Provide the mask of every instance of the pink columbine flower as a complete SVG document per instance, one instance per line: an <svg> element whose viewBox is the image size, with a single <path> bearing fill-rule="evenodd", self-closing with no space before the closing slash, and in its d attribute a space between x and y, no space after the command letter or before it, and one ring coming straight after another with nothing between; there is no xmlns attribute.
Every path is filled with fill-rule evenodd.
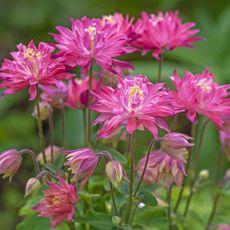
<svg viewBox="0 0 230 230"><path fill-rule="evenodd" d="M56 28L60 34L52 34L54 38L57 43L56 47L60 50L60 55L64 55L66 59L66 63L72 67L77 65L82 67L82 73L86 73L90 68L93 60L95 61L97 65L101 67L109 70L114 72L113 65L116 65L129 68L132 68L132 66L126 62L121 61L116 59L115 58L134 51L135 49L127 46L127 35L117 33L117 26L110 23L106 23L102 26L101 19L90 19L84 16L81 20L77 20L71 19L72 27L71 29L61 26L57 26Z"/></svg>
<svg viewBox="0 0 230 230"><path fill-rule="evenodd" d="M180 109L185 111L188 119L193 123L195 123L197 119L197 114L205 116L211 120L218 128L223 128L223 121L222 117L226 115L230 116L230 102L228 89L230 89L230 85L226 85L220 86L214 81L214 76L207 68L200 74L193 74L187 71L183 79L181 80L176 70L171 78L175 87L178 92L171 92L171 95Z"/></svg>
<svg viewBox="0 0 230 230"><path fill-rule="evenodd" d="M230 230L230 225L226 224L219 224L217 230Z"/></svg>
<svg viewBox="0 0 230 230"><path fill-rule="evenodd" d="M12 178L17 172L20 167L22 161L22 157L20 153L16 150L15 149L11 149L5 151L0 154L0 174L3 174L3 179L9 177L9 181L11 181Z"/></svg>
<svg viewBox="0 0 230 230"><path fill-rule="evenodd" d="M68 93L68 89L66 85L63 82L59 81L54 85L56 86L42 86L42 92L41 96L42 100L52 105L53 108L61 109L63 106L67 97Z"/></svg>
<svg viewBox="0 0 230 230"><path fill-rule="evenodd" d="M168 12L164 13L160 12L157 14L149 14L145 12L142 13L142 17L138 20L134 26L134 30L139 36L132 43L133 46L143 49L143 55L150 51L153 51L153 57L159 60L163 49L169 50L173 50L178 47L192 47L192 43L204 39L199 37L193 37L200 31L196 29L191 29L196 25L194 22L190 22L182 24L179 12Z"/></svg>
<svg viewBox="0 0 230 230"><path fill-rule="evenodd" d="M168 93L161 83L153 84L148 81L147 77L140 75L136 77L129 77L125 79L119 78L117 88L105 87L92 93L96 97L96 101L91 108L100 113L99 117L94 121L94 125L101 123L105 123L97 136L99 138L107 138L121 126L125 126L128 133L131 134L137 129L148 129L156 139L158 135L158 127L162 128L169 132L169 128L163 118L175 114L169 105L172 100L168 97Z"/></svg>
<svg viewBox="0 0 230 230"><path fill-rule="evenodd" d="M176 160L180 160L186 162L185 157L187 156L188 152L188 151L186 148L192 147L194 144L187 141L192 139L193 138L189 136L181 133L171 132L172 133L167 133L164 137L160 138L161 142L161 150L167 154L172 158Z"/></svg>
<svg viewBox="0 0 230 230"><path fill-rule="evenodd" d="M182 185L184 175L186 175L184 164L184 162L179 160L175 160L165 153L162 152L158 150L157 151L151 152L149 158L149 159L146 170L144 175L143 180L146 184L158 183L167 187L171 186L174 181L178 187ZM140 160L138 164L138 172L139 176L141 176L144 169L145 164L146 160L146 156Z"/></svg>
<svg viewBox="0 0 230 230"><path fill-rule="evenodd" d="M88 103L89 92L90 84L90 79L88 76L83 79L71 79L68 84L68 93L66 101L66 106L76 109L83 109L87 107ZM95 90L99 88L100 83L95 80L96 79L92 78L92 90ZM94 101L93 97L92 100L93 101Z"/></svg>
<svg viewBox="0 0 230 230"><path fill-rule="evenodd" d="M67 155L66 158L67 160L65 164L71 168L73 174L74 173L75 174L74 179L75 180L82 180L80 187L82 189L85 185L88 180L93 173L97 166L99 160L95 152L92 150L88 148L83 148L81 149L67 151Z"/></svg>
<svg viewBox="0 0 230 230"><path fill-rule="evenodd" d="M41 200L39 204L36 205L33 209L39 212L39 216L51 218L51 227L52 229L57 225L63 221L66 220L72 221L74 220L75 208L75 203L77 202L78 198L77 191L75 186L71 184L68 184L63 178L59 176L58 178L59 182L59 184L51 183L53 182L47 182L48 186L48 190L47 188L43 193L45 198Z"/></svg>
<svg viewBox="0 0 230 230"><path fill-rule="evenodd" d="M44 42L39 43L38 48L34 45L33 41L29 41L28 47L20 43L17 47L19 51L11 52L12 60L4 59L2 66L0 70L0 79L3 82L0 84L0 88L5 88L4 95L13 94L23 89L27 86L29 87L30 100L34 100L37 94L37 85L43 86L44 85L55 85L59 79L60 80L69 79L73 74L68 73L66 67L63 63L63 57L58 57L54 58L52 54L55 48Z"/></svg>

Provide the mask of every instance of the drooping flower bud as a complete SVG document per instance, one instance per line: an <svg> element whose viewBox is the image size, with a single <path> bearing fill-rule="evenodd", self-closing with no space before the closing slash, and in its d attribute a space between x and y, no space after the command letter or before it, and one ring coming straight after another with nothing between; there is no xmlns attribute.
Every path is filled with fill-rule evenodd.
<svg viewBox="0 0 230 230"><path fill-rule="evenodd" d="M126 174L123 167L119 161L115 160L110 160L106 165L105 170L106 174L108 177L110 181L115 187L118 186L119 182L120 184L123 178L127 178Z"/></svg>
<svg viewBox="0 0 230 230"><path fill-rule="evenodd" d="M188 150L185 148L191 147L195 144L191 143L189 143L188 140L193 138L191 137L181 133L172 132L167 134L162 138L161 139L161 150L168 155L176 160L181 160L185 162L186 162L185 158L188 153Z"/></svg>
<svg viewBox="0 0 230 230"><path fill-rule="evenodd" d="M3 174L3 179L9 177L9 181L11 181L12 178L16 173L20 167L22 161L22 157L18 151L14 149L9 149L11 150L4 151L4 152L0 154L0 174Z"/></svg>
<svg viewBox="0 0 230 230"><path fill-rule="evenodd" d="M42 102L44 101L40 102L39 101L40 115L41 120L47 120L49 117L49 111L51 108L51 106L46 102ZM33 111L32 116L36 118L37 120L38 118L37 107L35 106Z"/></svg>
<svg viewBox="0 0 230 230"><path fill-rule="evenodd" d="M40 188L41 184L39 180L36 178L31 178L27 181L25 191L25 195L24 195L25 197L31 194L36 191L36 190Z"/></svg>

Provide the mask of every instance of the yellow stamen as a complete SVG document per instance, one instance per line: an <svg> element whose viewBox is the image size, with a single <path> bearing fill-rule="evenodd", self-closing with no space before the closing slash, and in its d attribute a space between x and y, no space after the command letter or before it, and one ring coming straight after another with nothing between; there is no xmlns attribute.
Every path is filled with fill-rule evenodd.
<svg viewBox="0 0 230 230"><path fill-rule="evenodd" d="M96 34L96 27L92 26L89 26L86 30L89 34L91 38L91 40L94 40L94 38Z"/></svg>
<svg viewBox="0 0 230 230"><path fill-rule="evenodd" d="M23 53L24 57L30 60L31 61L33 61L34 56L36 56L39 60L41 57L41 56L40 52L38 52L36 53L34 49L30 48L28 48L27 47L26 52Z"/></svg>
<svg viewBox="0 0 230 230"><path fill-rule="evenodd" d="M113 21L113 16L111 15L106 15L108 16L104 16L103 19L104 23L106 20L108 21L112 24L114 20Z"/></svg>

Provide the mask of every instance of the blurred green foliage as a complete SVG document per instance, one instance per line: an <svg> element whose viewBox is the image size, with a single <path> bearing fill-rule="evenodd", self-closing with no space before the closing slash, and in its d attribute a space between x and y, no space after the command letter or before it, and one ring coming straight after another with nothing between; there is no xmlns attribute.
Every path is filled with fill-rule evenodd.
<svg viewBox="0 0 230 230"><path fill-rule="evenodd" d="M50 32L55 32L55 25L69 25L68 17L80 17L84 16L95 17L99 17L103 15L111 14L117 11L131 16L138 17L141 11L156 12L160 10L164 11L169 10L179 10L184 21L190 20L197 22L197 27L201 30L200 35L207 39L196 44L194 49L178 49L164 56L163 78L167 81L174 68L177 68L181 74L186 68L193 72L199 72L208 66L216 75L217 81L228 84L230 72L230 48L229 43L230 29L230 4L229 0L214 1L206 0L120 0L114 1L102 0L98 1L92 0L65 0L0 0L0 61L5 57L9 57L9 52L15 49L16 44L21 42L26 43L32 39L36 42L43 41L53 42L52 37L47 34ZM9 96L0 101L0 151L10 148L30 148L38 150L38 146L36 132L36 122L31 115L33 108L33 102L28 102L28 97L27 92L21 92L17 94ZM15 224L20 220L17 216L17 212L20 206L24 203L23 198L23 192L26 178L33 175L30 159L25 158L20 174L15 177L12 184L8 186L7 180L1 181L0 190L0 228L6 230L15 229ZM208 168L213 173L215 154L219 147L218 134L214 126L210 124L205 137L200 168ZM82 132L81 112L67 109L66 119L67 131L67 141L70 148L80 147L83 143ZM125 58L133 62L136 68L134 73L142 73L147 75L154 81L157 71L156 63L152 58L150 54L144 57L139 54L135 54ZM137 135L139 140L135 147L139 157L146 149L150 136ZM60 115L57 110L55 117L55 141L57 145L61 143L60 128ZM145 222L152 218L146 216ZM182 124L188 125L185 120Z"/></svg>

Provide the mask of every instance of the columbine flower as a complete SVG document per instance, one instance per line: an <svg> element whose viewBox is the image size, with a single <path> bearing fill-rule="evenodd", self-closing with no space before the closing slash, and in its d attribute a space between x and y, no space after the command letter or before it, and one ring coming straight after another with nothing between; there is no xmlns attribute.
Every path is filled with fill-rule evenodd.
<svg viewBox="0 0 230 230"><path fill-rule="evenodd" d="M181 160L185 162L186 162L185 158L188 153L188 150L185 148L191 147L195 144L191 143L190 143L187 141L193 138L184 134L172 132L165 135L164 137L160 138L161 142L161 150L166 153L171 157L176 160Z"/></svg>
<svg viewBox="0 0 230 230"><path fill-rule="evenodd" d="M76 188L74 185L70 184L67 183L62 177L58 177L59 181L59 185L51 182L47 182L48 186L48 190L47 188L43 193L45 198L41 200L39 204L32 208L35 210L39 212L39 216L51 218L51 228L53 228L60 223L65 220L73 221L74 220L75 208L75 203L77 202L78 198Z"/></svg>
<svg viewBox="0 0 230 230"><path fill-rule="evenodd" d="M230 230L230 225L226 224L219 224L217 230Z"/></svg>
<svg viewBox="0 0 230 230"><path fill-rule="evenodd" d="M179 16L179 12L175 12L168 12L164 13L160 12L156 15L153 14L149 15L145 12L142 13L142 18L138 20L134 26L134 31L140 36L132 42L132 45L139 48L143 48L143 54L153 50L153 58L159 59L163 49L172 50L178 47L192 47L192 43L204 39L199 37L193 37L200 31L196 29L190 29L195 26L195 22L189 22L182 25L181 19Z"/></svg>
<svg viewBox="0 0 230 230"><path fill-rule="evenodd" d="M61 80L68 79L73 75L66 72L66 67L62 63L64 57L57 57L55 58L51 55L55 48L44 42L39 43L37 48L31 40L28 46L21 44L17 45L18 51L12 52L11 53L13 60L4 59L4 61L0 70L0 79L3 82L0 84L0 88L6 88L6 89L3 95L12 94L17 92L23 89L28 85L29 87L30 100L34 100L37 94L37 85L56 85L57 80Z"/></svg>
<svg viewBox="0 0 230 230"><path fill-rule="evenodd" d="M56 83L55 86L42 86L42 92L41 96L42 100L52 105L53 108L61 109L67 97L68 93L68 89L66 85L62 82L60 81Z"/></svg>
<svg viewBox="0 0 230 230"><path fill-rule="evenodd" d="M135 51L133 50L135 49L126 47L127 35L123 34L118 34L116 25L113 25L108 23L102 24L100 19L91 19L84 17L80 20L71 19L72 29L61 26L56 27L59 33L60 34L52 34L55 40L58 44L56 46L60 51L60 55L65 55L67 64L73 67L77 65L82 66L82 73L86 73L90 68L93 60L95 61L97 65L108 70L113 71L115 70L111 66L116 65L131 68L133 67L129 64L118 60L113 58Z"/></svg>
<svg viewBox="0 0 230 230"><path fill-rule="evenodd" d="M3 174L3 179L9 177L9 181L11 181L12 178L17 172L20 167L22 161L22 157L18 151L14 149L10 149L10 150L5 151L0 154L0 174Z"/></svg>
<svg viewBox="0 0 230 230"><path fill-rule="evenodd" d="M25 195L24 195L25 197L33 193L41 187L41 183L40 183L39 179L35 178L31 178L27 181L25 191Z"/></svg>
<svg viewBox="0 0 230 230"><path fill-rule="evenodd" d="M66 106L76 109L82 109L87 107L88 103L89 92L90 84L90 79L88 76L83 79L73 79L69 81L68 86L68 94L66 102ZM92 90L98 89L99 87L99 82L97 82L93 77L92 80ZM94 100L93 98L92 101Z"/></svg>
<svg viewBox="0 0 230 230"><path fill-rule="evenodd" d="M70 167L72 171L73 174L75 174L74 179L79 180L83 179L82 180L80 188L82 189L90 177L93 173L97 166L98 162L98 158L95 152L92 150L88 148L84 148L80 149L68 151L67 150L67 154L66 159L67 157L66 165Z"/></svg>
<svg viewBox="0 0 230 230"><path fill-rule="evenodd" d="M230 85L226 85L220 86L214 81L214 75L207 70L209 69L204 69L203 73L194 75L187 71L183 79L181 80L176 70L171 78L175 87L177 91L170 93L180 109L185 111L188 119L195 124L197 115L198 114L208 117L212 122L220 128L224 127L223 126L223 121L222 116L226 115L230 115L230 99L228 98L229 94L227 90L230 88Z"/></svg>
<svg viewBox="0 0 230 230"><path fill-rule="evenodd" d="M118 85L116 89L109 87L105 87L92 93L96 98L96 102L92 105L92 109L100 113L99 117L94 121L94 125L101 123L105 123L97 136L99 138L106 138L114 132L122 125L126 127L126 131L131 134L137 129L141 129L146 128L157 138L158 131L157 126L166 130L169 131L167 123L161 118L174 115L173 110L168 106L172 99L169 99L168 94L161 83L157 84L152 84L145 76L139 75L136 77L131 77L124 79L118 78Z"/></svg>
<svg viewBox="0 0 230 230"><path fill-rule="evenodd" d="M184 175L186 175L184 164L184 162L179 160L175 160L165 153L162 152L158 150L150 153L149 159L146 170L144 175L143 180L146 184L158 183L167 187L170 187L173 182L175 182L177 186L181 186L182 184ZM140 160L138 164L138 172L139 176L141 176L144 169L145 164L146 160L146 156Z"/></svg>

